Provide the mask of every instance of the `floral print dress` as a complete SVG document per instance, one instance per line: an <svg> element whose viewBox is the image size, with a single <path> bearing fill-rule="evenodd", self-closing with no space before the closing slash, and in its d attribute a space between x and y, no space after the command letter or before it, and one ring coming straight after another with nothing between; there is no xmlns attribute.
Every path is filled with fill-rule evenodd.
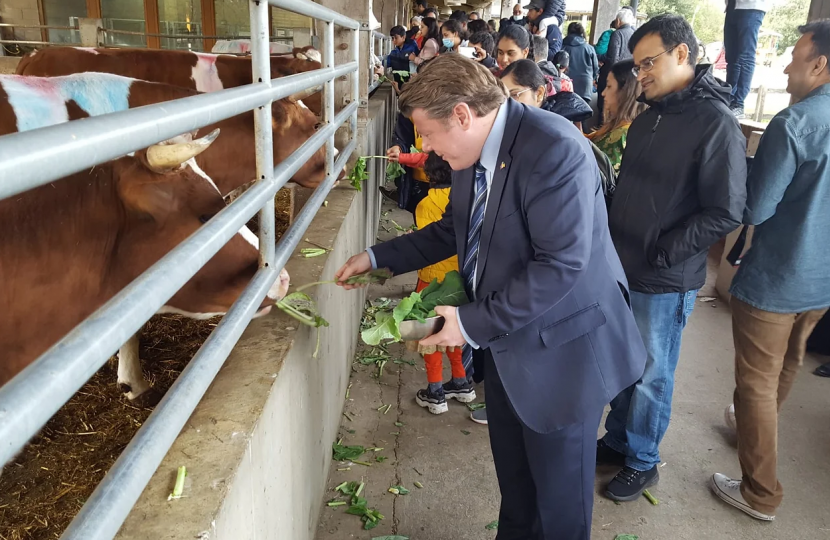
<svg viewBox="0 0 830 540"><path fill-rule="evenodd" d="M627 134L630 124L625 124L612 130L606 134L598 138L590 137L593 143L608 156L614 168L615 172L619 173L620 166L627 139Z"/></svg>

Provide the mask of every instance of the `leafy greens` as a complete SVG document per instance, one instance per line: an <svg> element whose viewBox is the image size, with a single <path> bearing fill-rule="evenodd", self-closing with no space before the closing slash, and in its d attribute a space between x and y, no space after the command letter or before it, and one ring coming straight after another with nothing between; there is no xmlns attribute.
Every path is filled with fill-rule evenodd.
<svg viewBox="0 0 830 540"><path fill-rule="evenodd" d="M367 328L361 332L361 339L368 345L375 346L384 340L401 341L401 336L399 326L404 320L415 320L423 322L428 318L435 316L435 307L440 306L460 306L468 303L463 280L457 271L453 271L446 274L443 282L439 283L437 279L433 280L428 287L419 293L413 293L399 302L392 311L379 311L375 318L375 325Z"/></svg>

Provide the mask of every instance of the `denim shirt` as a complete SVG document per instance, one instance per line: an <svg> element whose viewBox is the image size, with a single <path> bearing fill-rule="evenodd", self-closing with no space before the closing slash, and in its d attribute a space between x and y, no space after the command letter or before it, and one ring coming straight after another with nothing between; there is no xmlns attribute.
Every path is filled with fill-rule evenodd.
<svg viewBox="0 0 830 540"><path fill-rule="evenodd" d="M780 112L770 123L761 140L747 181L747 202L743 220L745 224L756 226L749 251L742 260L730 291L738 299L765 311L780 313L798 313L830 306L830 83L816 89L800 102Z"/></svg>

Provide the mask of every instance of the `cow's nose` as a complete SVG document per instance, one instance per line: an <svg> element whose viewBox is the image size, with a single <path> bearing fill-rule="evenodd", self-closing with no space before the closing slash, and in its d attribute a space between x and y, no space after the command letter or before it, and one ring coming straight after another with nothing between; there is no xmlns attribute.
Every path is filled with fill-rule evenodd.
<svg viewBox="0 0 830 540"><path fill-rule="evenodd" d="M268 291L267 296L270 300L278 301L285 297L287 293L290 282L290 278L288 273L284 268L281 269L279 277Z"/></svg>

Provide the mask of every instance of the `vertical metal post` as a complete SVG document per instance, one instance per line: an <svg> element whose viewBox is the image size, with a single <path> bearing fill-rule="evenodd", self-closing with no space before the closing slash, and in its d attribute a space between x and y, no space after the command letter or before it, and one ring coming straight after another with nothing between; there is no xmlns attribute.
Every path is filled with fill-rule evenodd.
<svg viewBox="0 0 830 540"><path fill-rule="evenodd" d="M355 29L351 32L352 41L350 49L351 51L351 60L359 64L360 51L359 53L360 43L360 29ZM359 70L351 72L351 102L357 102L360 106L360 94L359 81L360 79ZM351 140L357 140L357 112L356 110L350 119L350 136Z"/></svg>
<svg viewBox="0 0 830 540"><path fill-rule="evenodd" d="M326 21L325 26L324 34L323 65L324 68L334 68L334 58L335 51L334 46L334 23ZM324 84L324 98L323 119L325 123L332 123L335 115L334 91L335 87L335 80L331 79ZM330 137L326 144L326 172L327 176L334 174L334 137Z"/></svg>
<svg viewBox="0 0 830 540"><path fill-rule="evenodd" d="M269 44L269 6L266 0L250 0L252 69L253 82L271 85L270 53ZM272 179L274 166L273 159L273 142L271 101L254 110L257 182L266 182ZM275 216L274 199L273 196L259 212L260 267L272 265L275 259Z"/></svg>

